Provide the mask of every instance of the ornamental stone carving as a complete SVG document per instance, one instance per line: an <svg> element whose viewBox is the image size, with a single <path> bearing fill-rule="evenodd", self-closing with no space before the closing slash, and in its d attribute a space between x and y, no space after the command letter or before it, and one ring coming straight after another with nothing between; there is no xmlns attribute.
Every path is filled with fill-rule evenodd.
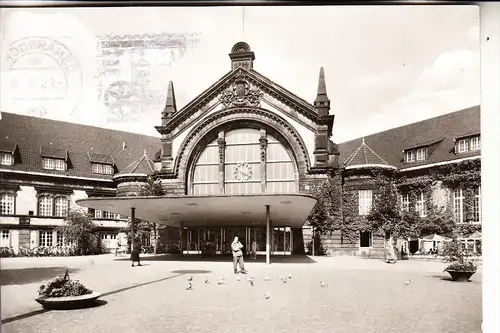
<svg viewBox="0 0 500 333"><path fill-rule="evenodd" d="M236 165L236 166L234 170L234 176L235 180L238 180L242 182L249 180L252 176L252 170L251 166L247 163L245 162L241 162Z"/></svg>
<svg viewBox="0 0 500 333"><path fill-rule="evenodd" d="M225 159L225 145L226 143L224 138L218 138L217 140L219 156L220 163L224 163Z"/></svg>
<svg viewBox="0 0 500 333"><path fill-rule="evenodd" d="M263 94L259 89L255 88L251 88L249 83L243 80L239 80L233 84L230 88L223 91L219 97L219 99L225 107L246 106L260 106L260 98Z"/></svg>
<svg viewBox="0 0 500 333"><path fill-rule="evenodd" d="M261 157L261 161L264 162L266 159L267 151L267 147L268 141L267 137L263 136L259 138L260 148Z"/></svg>

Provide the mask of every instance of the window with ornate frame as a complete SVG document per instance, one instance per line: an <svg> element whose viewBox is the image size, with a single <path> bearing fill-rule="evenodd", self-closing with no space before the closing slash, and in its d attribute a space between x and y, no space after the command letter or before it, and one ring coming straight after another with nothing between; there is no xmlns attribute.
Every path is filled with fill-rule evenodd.
<svg viewBox="0 0 500 333"><path fill-rule="evenodd" d="M292 153L279 140L262 129L250 128L238 128L218 133L218 139L214 140L207 145L198 157L190 174L190 192L195 195L226 194L288 193L295 193L298 189L296 171L296 167Z"/></svg>
<svg viewBox="0 0 500 333"><path fill-rule="evenodd" d="M67 215L69 208L69 200L67 196L58 194L43 193L38 196L38 216L57 217L64 217Z"/></svg>

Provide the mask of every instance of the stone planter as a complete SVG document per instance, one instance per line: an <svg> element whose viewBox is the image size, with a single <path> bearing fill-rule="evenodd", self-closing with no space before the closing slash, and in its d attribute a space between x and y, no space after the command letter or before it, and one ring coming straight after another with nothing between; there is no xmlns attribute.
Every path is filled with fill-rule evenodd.
<svg viewBox="0 0 500 333"><path fill-rule="evenodd" d="M48 309L60 310L77 309L84 308L92 306L95 302L101 295L101 294L95 292L86 295L78 296L57 297L53 297L41 296L34 299L45 308Z"/></svg>
<svg viewBox="0 0 500 333"><path fill-rule="evenodd" d="M462 282L468 282L470 278L474 273L475 275L475 271L460 271L450 270L446 270L451 276L453 281Z"/></svg>

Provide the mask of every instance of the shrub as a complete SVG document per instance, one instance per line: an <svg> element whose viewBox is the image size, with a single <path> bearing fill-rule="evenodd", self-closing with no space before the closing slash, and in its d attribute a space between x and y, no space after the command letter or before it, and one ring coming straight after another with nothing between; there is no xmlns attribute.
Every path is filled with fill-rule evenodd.
<svg viewBox="0 0 500 333"><path fill-rule="evenodd" d="M450 241L452 242L445 243L443 250L444 262L450 262L450 263L445 270L466 271L471 272L475 272L477 269L477 265L469 258L473 253L468 249L463 249L461 243L456 240Z"/></svg>

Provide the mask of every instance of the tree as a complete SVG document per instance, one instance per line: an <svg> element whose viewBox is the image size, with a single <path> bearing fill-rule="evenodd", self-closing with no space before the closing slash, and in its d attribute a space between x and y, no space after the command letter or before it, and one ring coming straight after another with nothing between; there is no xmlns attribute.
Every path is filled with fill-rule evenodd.
<svg viewBox="0 0 500 333"><path fill-rule="evenodd" d="M397 238L401 237L406 238L415 233L415 225L410 223L412 219L403 218L398 201L398 194L397 189L393 181L389 179L381 179L379 193L374 196L371 210L366 217L370 229L383 235L385 240L389 239L390 237Z"/></svg>
<svg viewBox="0 0 500 333"><path fill-rule="evenodd" d="M90 215L80 209L81 210L70 210L64 219L65 224L56 228L56 231L61 232L67 243L75 244L76 252L81 255L96 254L103 253L105 249L103 247L95 224L94 224Z"/></svg>
<svg viewBox="0 0 500 333"><path fill-rule="evenodd" d="M335 170L329 174L327 179L324 180L317 185L313 187L313 194L317 200L316 204L313 208L308 218L309 225L313 227L318 233L323 234L329 232L340 231L343 237L352 241L358 236L358 221L348 218L343 218L343 209L348 206L342 204L347 200L348 195L343 195L342 190L341 178L340 171ZM344 214L344 216L351 216L348 214Z"/></svg>

